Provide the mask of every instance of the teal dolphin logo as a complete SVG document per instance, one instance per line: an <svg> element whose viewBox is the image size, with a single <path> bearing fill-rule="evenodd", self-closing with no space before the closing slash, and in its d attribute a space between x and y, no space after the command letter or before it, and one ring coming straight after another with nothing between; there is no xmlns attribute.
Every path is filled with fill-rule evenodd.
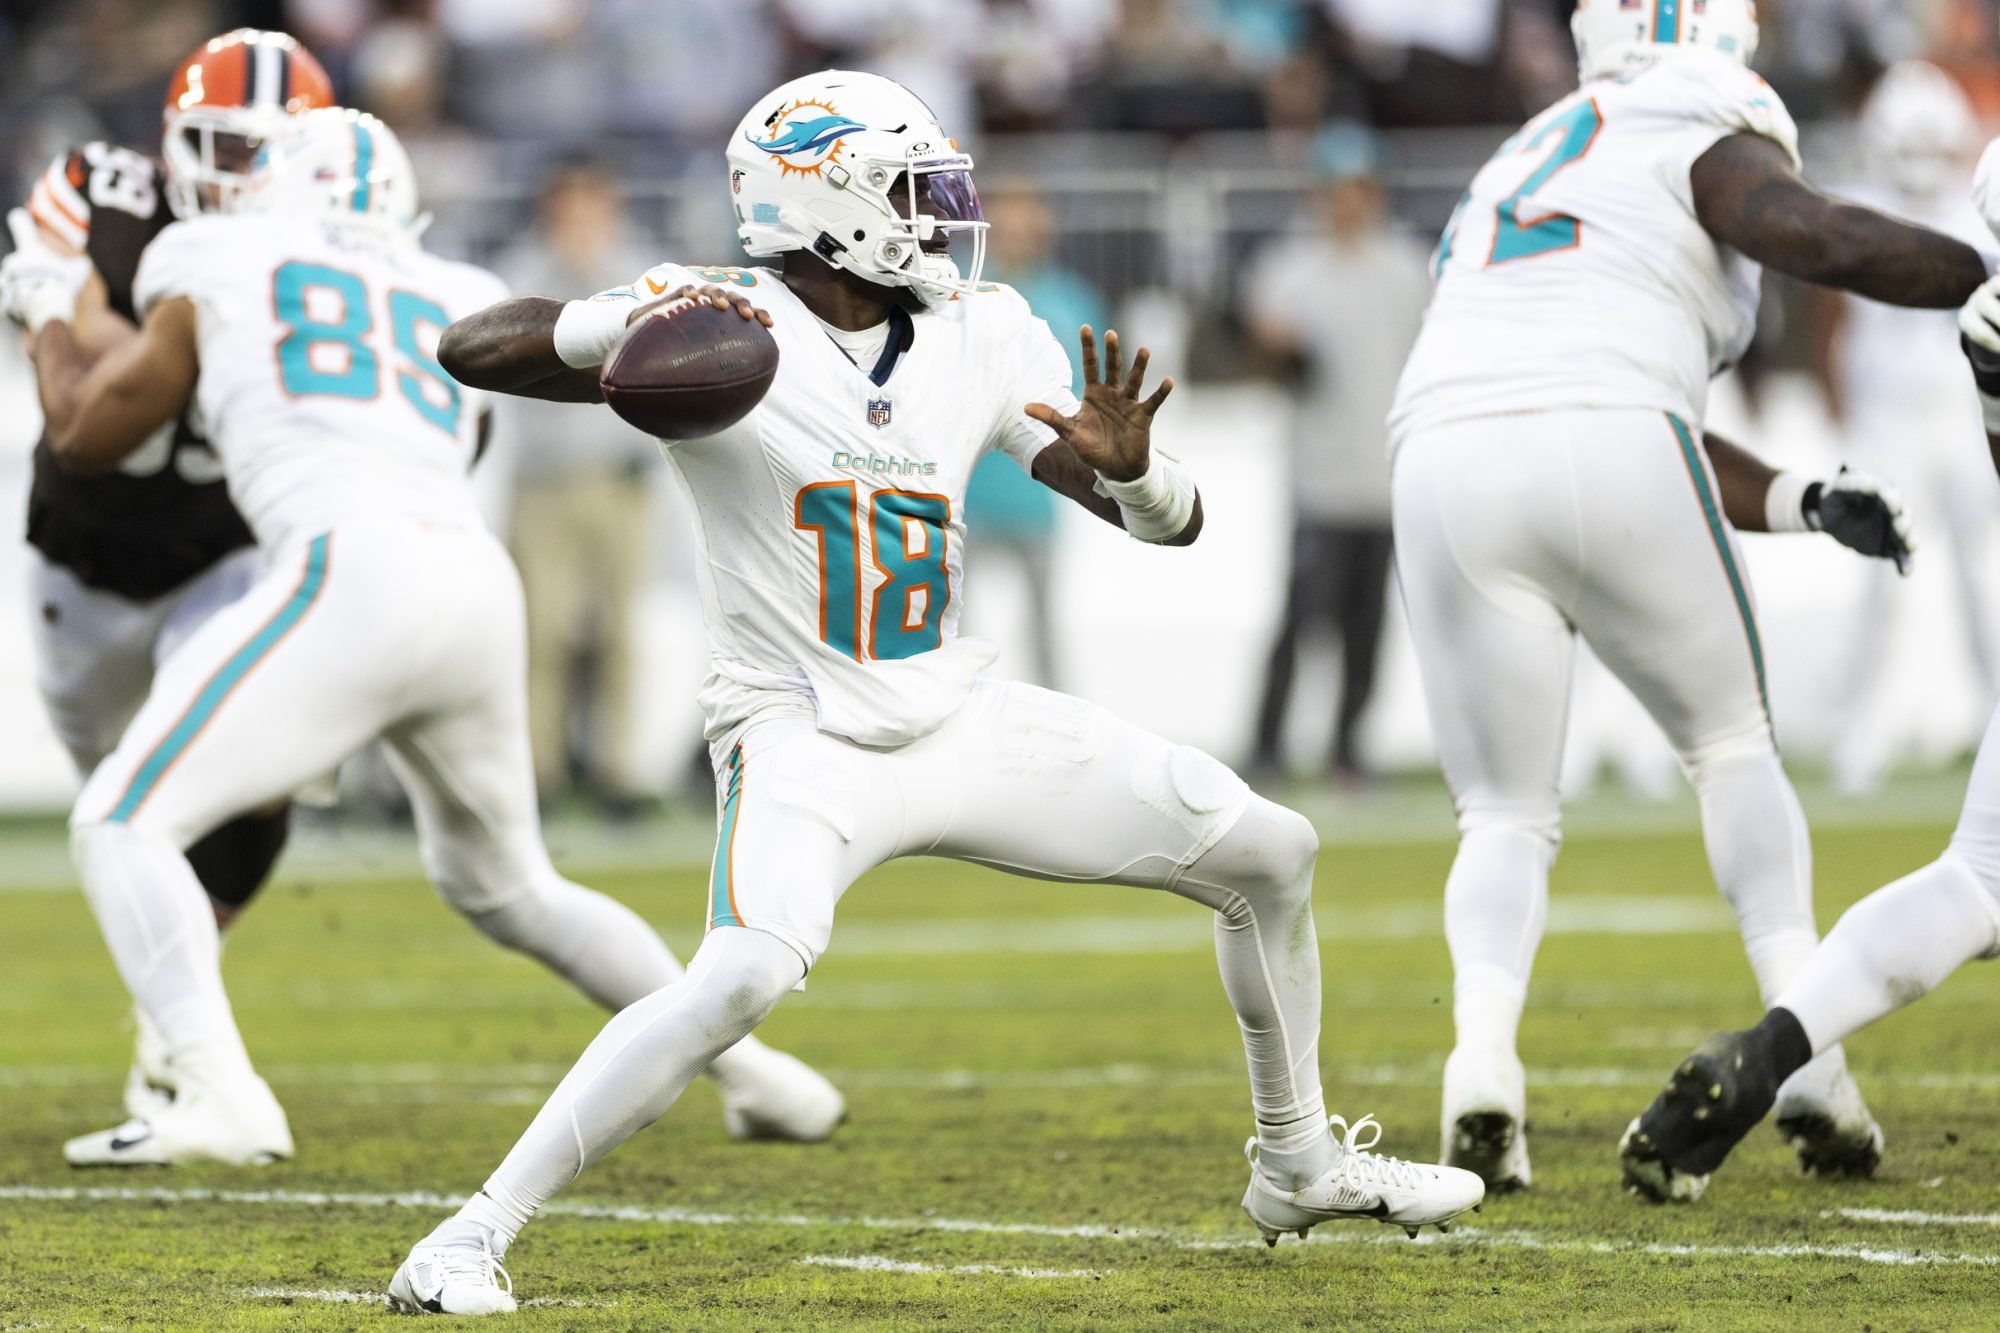
<svg viewBox="0 0 2000 1333"><path fill-rule="evenodd" d="M838 115L826 115L786 125L781 133L770 141L750 140L758 148L777 156L805 153L820 154L847 134L867 128L863 123Z"/></svg>

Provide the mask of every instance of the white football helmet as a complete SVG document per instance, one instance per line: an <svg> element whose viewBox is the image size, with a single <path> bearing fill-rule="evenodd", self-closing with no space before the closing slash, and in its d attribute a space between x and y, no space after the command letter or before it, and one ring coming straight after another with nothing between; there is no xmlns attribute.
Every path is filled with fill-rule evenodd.
<svg viewBox="0 0 2000 1333"><path fill-rule="evenodd" d="M1969 99L1951 75L1926 62L1911 60L1894 64L1881 77L1864 106L1860 120L1860 139L1869 170L1911 200L1934 200L1965 180L1965 166L1976 143L1977 125Z"/></svg>
<svg viewBox="0 0 2000 1333"><path fill-rule="evenodd" d="M726 154L740 239L749 255L760 257L807 249L828 263L875 283L910 288L926 299L943 299L975 288L983 268L987 227L971 177L972 159L959 151L921 99L893 80L867 73L827 71L791 81L766 96L745 116L730 140ZM970 237L969 267L963 273L947 250L953 236Z"/></svg>
<svg viewBox="0 0 2000 1333"><path fill-rule="evenodd" d="M261 149L246 184L228 211L301 215L346 225L358 225L390 235L414 236L421 230L414 167L390 127L371 114L338 107L307 111L291 118Z"/></svg>
<svg viewBox="0 0 2000 1333"><path fill-rule="evenodd" d="M1578 0L1571 26L1578 53L1581 80L1586 83L1615 73L1631 63L1656 53L1661 46L1711 49L1749 65L1758 45L1759 28L1755 0Z"/></svg>

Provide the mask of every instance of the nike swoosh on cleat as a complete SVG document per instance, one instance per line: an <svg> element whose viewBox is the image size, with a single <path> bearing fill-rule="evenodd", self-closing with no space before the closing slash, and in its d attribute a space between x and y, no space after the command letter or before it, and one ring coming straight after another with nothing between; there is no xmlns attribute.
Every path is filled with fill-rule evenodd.
<svg viewBox="0 0 2000 1333"><path fill-rule="evenodd" d="M124 1151L138 1146L149 1141L153 1135L149 1132L130 1139L118 1137L112 1138L107 1145L110 1150L115 1152Z"/></svg>

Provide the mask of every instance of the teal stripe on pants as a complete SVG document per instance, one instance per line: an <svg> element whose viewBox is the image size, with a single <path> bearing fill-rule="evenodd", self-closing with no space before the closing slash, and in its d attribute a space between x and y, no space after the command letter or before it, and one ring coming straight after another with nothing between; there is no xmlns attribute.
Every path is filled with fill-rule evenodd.
<svg viewBox="0 0 2000 1333"><path fill-rule="evenodd" d="M109 817L109 823L127 823L143 804L163 776L202 731L241 680L294 628L315 602L324 586L328 559L329 536L323 534L310 542L306 570L297 589L283 607L212 676L176 725L145 759Z"/></svg>
<svg viewBox="0 0 2000 1333"><path fill-rule="evenodd" d="M1737 566L1724 522L1699 451L1688 426L1677 417L1668 413L1668 419L1680 445L1684 460L1701 504L1715 548L1724 568L1747 638L1761 702L1768 722L1771 718L1764 658L1746 583Z"/></svg>
<svg viewBox="0 0 2000 1333"><path fill-rule="evenodd" d="M736 913L733 895L733 845L741 799L743 778L742 750L739 744L730 755L725 798L711 874L711 903L710 926L742 926L742 922Z"/></svg>

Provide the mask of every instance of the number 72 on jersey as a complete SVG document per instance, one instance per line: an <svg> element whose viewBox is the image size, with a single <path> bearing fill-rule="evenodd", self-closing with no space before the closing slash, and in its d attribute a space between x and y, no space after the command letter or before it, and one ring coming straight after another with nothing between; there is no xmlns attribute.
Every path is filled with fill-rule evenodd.
<svg viewBox="0 0 2000 1333"><path fill-rule="evenodd" d="M1539 158L1537 164L1514 190L1496 204L1493 239L1483 267L1534 258L1575 248L1582 243L1582 223L1573 216L1553 211L1535 216L1531 198L1561 171L1587 155L1604 123L1595 99L1587 99L1538 124L1531 124L1502 145L1489 167L1509 158ZM1448 223L1437 254L1436 271L1440 276L1456 251L1458 239L1475 204L1473 191L1466 191Z"/></svg>

